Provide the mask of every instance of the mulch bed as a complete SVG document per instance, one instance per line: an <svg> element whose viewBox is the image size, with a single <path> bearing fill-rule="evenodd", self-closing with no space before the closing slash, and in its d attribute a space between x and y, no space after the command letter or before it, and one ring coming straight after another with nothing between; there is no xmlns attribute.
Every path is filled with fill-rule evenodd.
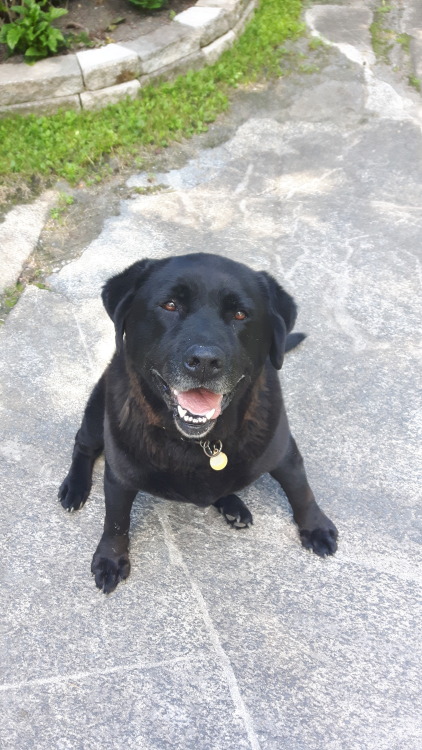
<svg viewBox="0 0 422 750"><path fill-rule="evenodd" d="M117 42L128 41L153 31L170 23L173 16L194 5L194 0L170 0L164 8L156 11L144 11L138 8L128 0L66 0L66 2L55 2L55 6L67 8L68 14L54 22L54 26L60 29L64 35L72 34L70 47L59 50L58 54L65 54L88 48L98 47L111 42ZM15 55L8 57L6 45L0 45L0 63L15 63L24 61L24 55Z"/></svg>

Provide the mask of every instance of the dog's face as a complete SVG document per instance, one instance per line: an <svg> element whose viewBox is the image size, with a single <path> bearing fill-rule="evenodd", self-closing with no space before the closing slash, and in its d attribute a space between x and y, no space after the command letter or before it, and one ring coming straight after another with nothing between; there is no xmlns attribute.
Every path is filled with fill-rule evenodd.
<svg viewBox="0 0 422 750"><path fill-rule="evenodd" d="M205 254L193 254L158 261L144 260L135 264L121 274L109 280L103 290L103 302L116 327L116 344L121 347L125 333L125 353L138 377L163 401L172 414L176 427L183 436L197 439L205 437L236 394L256 380L269 355L275 368L281 368L286 334L293 326L297 310L292 299L268 274L255 272L242 264L217 256Z"/></svg>

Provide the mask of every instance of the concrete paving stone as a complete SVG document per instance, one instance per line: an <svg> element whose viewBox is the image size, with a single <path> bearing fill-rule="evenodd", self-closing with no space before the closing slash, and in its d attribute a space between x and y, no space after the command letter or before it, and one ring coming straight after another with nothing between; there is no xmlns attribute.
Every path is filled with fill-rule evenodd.
<svg viewBox="0 0 422 750"><path fill-rule="evenodd" d="M14 710L11 704L2 700L2 729L6 747L17 747L27 750L35 746L41 750L49 750L52 746L68 750L81 746L97 750L115 750L116 746L134 750L183 750L196 747L202 750L248 750L251 746L242 721L231 702L224 675L211 654L197 653L190 658L178 661L170 654L160 663L138 661L120 668L99 671L98 667L84 673L73 672L58 679L28 688L13 691L19 701L19 708ZM80 744L80 727L84 726L84 745Z"/></svg>
<svg viewBox="0 0 422 750"><path fill-rule="evenodd" d="M8 316L3 335L2 342L4 356L0 358L1 404L13 403L18 412L42 420L47 411L51 420L61 420L63 412L69 411L77 419L84 401L110 358L114 342L113 328L99 298L80 305L77 310L73 310L66 299L48 291L30 285L21 297L19 304ZM66 372L72 375L66 393L62 393L61 376Z"/></svg>
<svg viewBox="0 0 422 750"><path fill-rule="evenodd" d="M174 21L200 32L200 42L201 46L206 46L227 32L233 24L235 17L235 12L230 12L224 8L212 7L204 7L194 6L174 16Z"/></svg>
<svg viewBox="0 0 422 750"><path fill-rule="evenodd" d="M316 741L318 747L337 748L339 736L350 738L350 746L356 747L351 736L357 731L361 748L405 748L405 741L415 750L421 735L417 714L417 696L421 686L416 659L409 663L409 652L420 653L418 614L414 606L420 582L416 570L401 571L394 536L387 538L370 521L367 526L368 537L377 540L378 555L385 557L380 567L371 568L375 549L354 548L349 538L350 526L346 526L342 535L341 564L338 557L323 561L298 548L299 542L284 500L273 482L265 478L242 496L254 514L255 523L248 540L227 528L226 543L223 557L210 542L210 528L198 518L194 525L170 506L168 512L174 543L181 550L190 550L185 560L188 569L195 567L195 575L223 644L235 666L235 673L247 705L254 705L255 730L262 747L276 750L281 747L306 748ZM412 543L408 551L415 564L420 560L420 548ZM204 565L196 567L196 554L206 549ZM296 612L298 600L303 605L302 620L298 622ZM387 680L384 670L386 658L389 664ZM387 549L393 565L389 570ZM273 655L267 660L269 644ZM364 731L363 716L369 721ZM278 495L278 508L272 497ZM343 497L346 505L352 498ZM318 714L318 727L313 723Z"/></svg>
<svg viewBox="0 0 422 750"><path fill-rule="evenodd" d="M332 5L314 5L306 11L306 19L311 29L333 44L337 45L342 51L348 49L350 55L354 55L361 60L372 64L375 60L369 29L372 19L372 10L363 4L350 6Z"/></svg>
<svg viewBox="0 0 422 750"><path fill-rule="evenodd" d="M24 103L0 107L0 117L15 114L52 114L62 110L80 110L82 105L78 94L73 96L58 97L29 101Z"/></svg>
<svg viewBox="0 0 422 750"><path fill-rule="evenodd" d="M39 61L33 65L9 64L0 66L0 107L40 99L47 99L53 97L64 97L76 94L83 90L83 83L81 71L75 55L63 55Z"/></svg>
<svg viewBox="0 0 422 750"><path fill-rule="evenodd" d="M81 67L85 87L90 90L102 89L129 81L137 77L140 71L139 61L137 55L132 51L128 49L126 45L112 43L97 49L86 50L76 53L78 61Z"/></svg>
<svg viewBox="0 0 422 750"><path fill-rule="evenodd" d="M413 67L416 77L420 80L422 80L422 30L418 35L418 37L411 40L410 48L411 52Z"/></svg>
<svg viewBox="0 0 422 750"><path fill-rule="evenodd" d="M418 35L422 32L422 6L418 0L407 0L403 9L404 13L403 14L404 25L408 32Z"/></svg>
<svg viewBox="0 0 422 750"><path fill-rule="evenodd" d="M305 93L303 97L297 96L294 103L289 111L290 117L304 121L322 121L335 120L336 112L340 111L344 118L349 112L353 114L363 111L366 95L364 81L340 81L331 80L318 83L315 87L315 100L311 109L309 106L309 96ZM331 106L329 110L327 105Z"/></svg>
<svg viewBox="0 0 422 750"><path fill-rule="evenodd" d="M95 91L90 91L82 92L80 96L81 102L83 109L99 109L110 104L114 104L127 98L135 99L141 87L140 82L136 79Z"/></svg>
<svg viewBox="0 0 422 750"><path fill-rule="evenodd" d="M175 189L192 188L199 184L203 184L210 180L214 179L223 166L227 163L230 158L229 151L223 146L202 150L197 158L191 160L182 168L170 170L166 172L158 172L154 173L155 182L169 187ZM146 172L133 175L125 182L128 187L147 187L150 182L148 182L149 174Z"/></svg>
<svg viewBox="0 0 422 750"><path fill-rule="evenodd" d="M107 220L98 238L76 259L50 278L52 292L28 288L0 332L1 433L0 448L3 590L1 743L7 748L114 748L226 750L419 750L422 744L419 610L422 529L420 523L421 343L420 243L422 191L422 136L417 114L380 100L380 112L370 108L370 77L362 69L362 46L346 48L354 61L333 49L326 51L327 67L310 76L292 76L260 90L239 92L237 100L244 122L229 112L208 136L221 145L204 150L202 137L192 144L191 159L180 168L132 176L127 187L161 182L173 189L122 201L119 215ZM111 355L114 329L98 298L105 278L143 256L158 258L196 250L213 251L271 272L299 302L297 329L308 333L307 341L287 356L280 376L291 427L305 458L307 473L319 503L340 529L339 550L333 558L322 560L302 549L287 500L275 481L266 475L240 494L254 515L254 526L245 533L231 530L216 511L138 495L133 509L132 576L108 598L96 591L88 569L103 520L102 460L96 465L92 495L81 513L66 514L54 497L69 462L73 439L87 394ZM369 72L381 84L385 83L378 68ZM335 106L336 91L348 107Z"/></svg>
<svg viewBox="0 0 422 750"><path fill-rule="evenodd" d="M171 24L163 28L142 36L135 40L125 43L124 46L138 55L141 64L140 69L140 74L145 74L152 73L185 57L199 50L199 33L177 24Z"/></svg>
<svg viewBox="0 0 422 750"><path fill-rule="evenodd" d="M21 271L23 263L34 250L40 234L46 220L48 213L56 198L56 192L51 190L43 193L43 195L31 204L16 206L7 213L5 219L0 225L0 241L1 253L0 276L0 293L3 293L6 288L15 284Z"/></svg>
<svg viewBox="0 0 422 750"><path fill-rule="evenodd" d="M208 65L214 64L219 58L221 54L232 46L236 39L235 33L231 30L225 34L209 44L203 47L202 51Z"/></svg>
<svg viewBox="0 0 422 750"><path fill-rule="evenodd" d="M20 478L18 468L5 484L7 496L19 496L19 514L4 525L4 531L10 553L9 564L2 581L2 600L5 606L2 621L2 685L29 687L31 681L66 678L68 674L127 669L143 659L147 664L194 656L209 651L210 639L208 626L198 609L196 596L186 572L171 563L157 510L161 502L144 496L137 499L134 506L131 545L132 574L128 582L120 587L112 601L96 589L90 570L91 560L103 529L104 509L101 480L97 473L93 495L80 514L68 514L57 501L57 489L65 475L71 451L61 451L62 470L53 489L51 480L37 479L29 488L27 475ZM169 586L162 586L163 574Z"/></svg>
<svg viewBox="0 0 422 750"><path fill-rule="evenodd" d="M416 0L408 0L404 8L403 25L403 30L411 36L410 50L414 73L416 77L422 80L422 5Z"/></svg>

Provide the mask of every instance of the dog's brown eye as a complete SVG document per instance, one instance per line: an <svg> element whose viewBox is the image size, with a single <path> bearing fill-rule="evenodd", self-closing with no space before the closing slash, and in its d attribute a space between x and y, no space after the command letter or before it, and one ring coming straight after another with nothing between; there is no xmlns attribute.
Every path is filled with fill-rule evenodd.
<svg viewBox="0 0 422 750"><path fill-rule="evenodd" d="M237 320L244 320L247 316L245 312L241 310L239 310L234 314L234 318Z"/></svg>
<svg viewBox="0 0 422 750"><path fill-rule="evenodd" d="M177 309L176 304L172 301L170 300L168 301L162 305L163 308L168 311L176 311Z"/></svg>

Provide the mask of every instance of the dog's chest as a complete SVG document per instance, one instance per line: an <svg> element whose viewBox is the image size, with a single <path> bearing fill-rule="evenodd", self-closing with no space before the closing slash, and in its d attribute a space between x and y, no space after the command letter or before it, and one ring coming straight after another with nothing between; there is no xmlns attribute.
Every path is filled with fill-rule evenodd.
<svg viewBox="0 0 422 750"><path fill-rule="evenodd" d="M156 468L150 464L145 463L139 478L141 489L150 493L167 499L188 502L201 506L207 506L212 504L222 497L241 489L250 483L252 479L246 464L229 462L223 470L216 471L211 468L209 459L204 455L194 465L181 461L179 465L173 462L171 466Z"/></svg>

